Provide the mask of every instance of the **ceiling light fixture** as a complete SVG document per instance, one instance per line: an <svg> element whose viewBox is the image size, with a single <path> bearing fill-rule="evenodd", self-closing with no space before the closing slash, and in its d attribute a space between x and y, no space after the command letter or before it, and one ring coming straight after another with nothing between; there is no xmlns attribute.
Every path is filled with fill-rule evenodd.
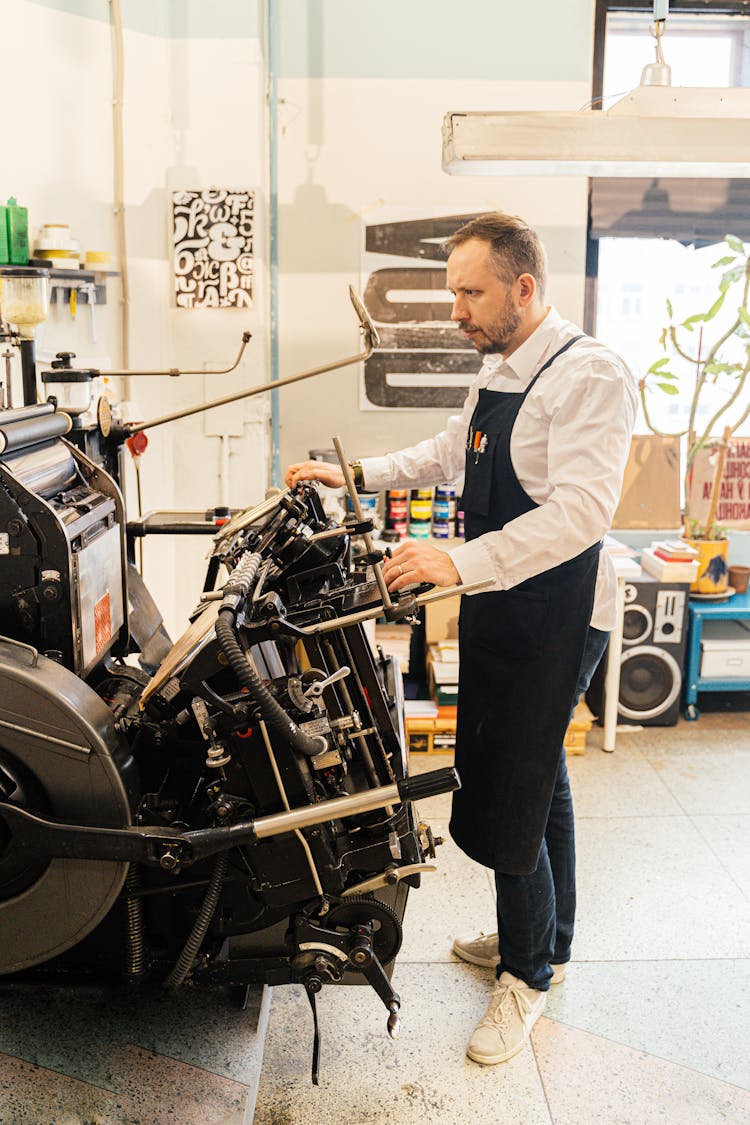
<svg viewBox="0 0 750 1125"><path fill-rule="evenodd" d="M540 175L705 177L709 176L750 177L750 88L672 87L670 67L665 63L661 44L668 8L668 0L654 0L654 21L652 32L656 38L656 61L644 67L639 85L607 110L504 112L447 112L443 125L443 169L451 175Z"/></svg>

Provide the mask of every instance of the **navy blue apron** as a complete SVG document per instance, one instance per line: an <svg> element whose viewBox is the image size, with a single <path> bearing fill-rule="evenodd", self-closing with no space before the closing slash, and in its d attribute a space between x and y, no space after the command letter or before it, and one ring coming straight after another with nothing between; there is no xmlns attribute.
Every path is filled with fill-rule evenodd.
<svg viewBox="0 0 750 1125"><path fill-rule="evenodd" d="M460 676L457 719L456 764L463 787L454 794L450 832L462 851L481 864L507 874L530 874L536 869L592 609L601 543L597 542L575 557L508 590L495 590L462 598L459 622ZM577 335L550 357L522 394L481 390L469 429L463 499L466 541L503 528L508 522L538 507L520 485L510 457L512 428L530 390L558 357L582 337Z"/></svg>

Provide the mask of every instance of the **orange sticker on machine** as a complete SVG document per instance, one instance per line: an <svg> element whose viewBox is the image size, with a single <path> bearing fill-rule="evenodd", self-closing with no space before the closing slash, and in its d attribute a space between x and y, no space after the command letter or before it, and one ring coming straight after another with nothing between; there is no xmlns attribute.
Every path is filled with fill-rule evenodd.
<svg viewBox="0 0 750 1125"><path fill-rule="evenodd" d="M108 641L110 641L112 636L112 629L110 595L108 591L94 606L94 617L95 645L97 654L101 651Z"/></svg>

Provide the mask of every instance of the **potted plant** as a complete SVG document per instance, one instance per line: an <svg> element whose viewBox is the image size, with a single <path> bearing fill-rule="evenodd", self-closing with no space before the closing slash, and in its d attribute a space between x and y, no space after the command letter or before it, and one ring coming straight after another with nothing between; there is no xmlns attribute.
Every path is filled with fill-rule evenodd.
<svg viewBox="0 0 750 1125"><path fill-rule="evenodd" d="M654 424L649 409L649 396L655 391L674 396L687 392L690 396L687 427L677 435L686 439L686 459L684 481L685 502L683 536L699 553L699 577L691 589L701 593L720 593L727 589L727 564L728 542L725 529L715 522L728 441L750 415L750 311L748 304L750 293L750 252L738 236L725 235L726 252L713 264L713 268L721 271L717 296L708 309L676 321L670 300L665 303L669 321L662 330L660 344L666 354L657 359L640 380L639 389L646 424L653 433L666 435ZM705 505L706 496L697 497L692 486L696 459L701 451L708 448L711 452L712 477L707 509ZM699 408L714 396L711 391L714 386L724 393L723 400L708 410L708 421L699 422ZM674 357L680 357L689 374L678 374L669 368ZM721 324L708 327L721 314ZM697 514L700 498L704 512Z"/></svg>

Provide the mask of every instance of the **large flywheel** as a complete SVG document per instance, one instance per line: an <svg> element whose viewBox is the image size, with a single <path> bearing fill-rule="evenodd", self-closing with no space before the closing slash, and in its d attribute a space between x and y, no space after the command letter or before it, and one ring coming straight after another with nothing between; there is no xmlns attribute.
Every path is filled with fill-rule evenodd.
<svg viewBox="0 0 750 1125"><path fill-rule="evenodd" d="M104 918L119 894L127 873L127 863L70 859L51 859L25 853L16 843L2 812L3 801L70 823L119 827L129 825L135 794L127 791L130 753L114 731L111 711L86 683L61 666L16 643L0 638L0 975L15 972L43 963L77 944Z"/></svg>

